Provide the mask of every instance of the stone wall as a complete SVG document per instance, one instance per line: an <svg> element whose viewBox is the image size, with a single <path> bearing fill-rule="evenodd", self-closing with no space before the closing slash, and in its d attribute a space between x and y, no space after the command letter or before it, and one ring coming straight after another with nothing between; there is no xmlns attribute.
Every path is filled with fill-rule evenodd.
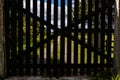
<svg viewBox="0 0 120 80"><path fill-rule="evenodd" d="M118 0L114 0L116 1L116 5L115 12L116 13L115 20L115 52L114 50L115 56L115 69L118 70L116 71L120 73L120 1Z"/></svg>
<svg viewBox="0 0 120 80"><path fill-rule="evenodd" d="M3 24L3 0L0 0L0 77L4 77L3 76L5 72L4 73L5 68L4 70L5 64L3 63L5 63L4 50L4 37Z"/></svg>

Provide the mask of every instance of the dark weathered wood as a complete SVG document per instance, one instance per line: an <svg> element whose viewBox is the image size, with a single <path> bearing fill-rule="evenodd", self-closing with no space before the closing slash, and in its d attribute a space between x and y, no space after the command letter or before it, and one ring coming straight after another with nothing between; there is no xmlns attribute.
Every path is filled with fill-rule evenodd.
<svg viewBox="0 0 120 80"><path fill-rule="evenodd" d="M23 67L23 60L24 62L23 58L24 54L22 53L23 49L23 12L21 11L23 7L23 1L21 0L19 0L18 5L19 10L18 11L18 55L19 53L18 57L19 55L19 60L18 61L20 66L19 67L19 75L24 75L23 72L24 74Z"/></svg>
<svg viewBox="0 0 120 80"><path fill-rule="evenodd" d="M54 3L54 25L56 26L53 26L57 28L58 26L58 6L57 8L58 4L58 0L55 0ZM57 37L55 38L54 39L54 64L57 64L58 63L57 56L57 50L58 52L57 47L57 43L58 37ZM54 34L57 35L57 31L55 30L54 29Z"/></svg>
<svg viewBox="0 0 120 80"><path fill-rule="evenodd" d="M68 12L67 10L68 14L68 19L67 17L68 22L67 25L68 23L68 28L72 29L71 28L71 26L70 26L72 23L72 0L68 0ZM67 64L71 64L71 52L72 54L71 49L71 41L68 37L67 39ZM69 68L67 68L67 75L70 76L71 74L71 69ZM69 29L68 31L70 33L71 33Z"/></svg>
<svg viewBox="0 0 120 80"><path fill-rule="evenodd" d="M54 65L58 64L58 57L57 59L58 53L58 44L57 46L58 42L58 37L56 37L54 38L53 49L53 56L54 56L53 60L53 64L56 64ZM57 28L58 26L58 0L54 0L54 25L56 26L53 26ZM54 70L53 75L58 76L59 76L58 73L58 68L56 67L54 67ZM57 32L58 31L54 30L54 35L57 36Z"/></svg>
<svg viewBox="0 0 120 80"><path fill-rule="evenodd" d="M50 23L51 23L51 0L48 0L47 3L47 22ZM48 41L47 44L47 64L50 64L51 62L50 55L51 57L51 41ZM50 29L49 24L47 27L47 38L50 39L51 32Z"/></svg>
<svg viewBox="0 0 120 80"><path fill-rule="evenodd" d="M11 4L11 53L12 63L11 70L12 68L11 75L17 74L16 73L16 69L17 61L16 63L17 59L17 53L16 49L17 43L17 34L16 36L17 32L16 29L17 31L17 14L16 16L17 11L15 10L17 10L16 5L16 1L12 1Z"/></svg>
<svg viewBox="0 0 120 80"><path fill-rule="evenodd" d="M43 44L44 40L44 23L41 21L40 24L40 42L42 42L42 43L40 47L40 64L44 64L44 42ZM43 19L44 21L44 0L41 0L40 5L40 17L42 21ZM40 68L41 72L40 72L42 76L43 72L43 68Z"/></svg>
<svg viewBox="0 0 120 80"><path fill-rule="evenodd" d="M98 28L100 24L99 23L99 0L95 0L95 11L94 24L95 28L94 33L94 48L95 46L98 50L98 39L99 41L98 36L99 31L98 33ZM94 56L94 64L97 65L98 63L98 58L97 51L95 49ZM95 66L94 69L94 75L96 75L96 74L98 70L97 71L97 66Z"/></svg>
<svg viewBox="0 0 120 80"><path fill-rule="evenodd" d="M30 14L28 13L26 13L26 50L28 50L28 53L27 51L25 55L27 55L25 57L26 61L25 61L27 65L26 68L26 75L30 75L30 51L29 53L30 45ZM29 11L30 11L30 0L26 0L26 10Z"/></svg>
<svg viewBox="0 0 120 80"><path fill-rule="evenodd" d="M104 0L101 0L101 16L100 21L101 19L101 24L100 28L102 31L100 34L100 49L101 53L100 60L100 64L103 65L104 63L105 56L104 58L103 54L104 56L104 49L105 35L105 31L104 31L106 26L105 19L105 12L106 8L105 10L105 4ZM102 66L102 68L103 68L103 67Z"/></svg>
<svg viewBox="0 0 120 80"><path fill-rule="evenodd" d="M60 43L61 47L60 45L60 63L63 64L64 64L64 60L65 46L65 38L62 34L61 36L60 39L61 37ZM61 27L60 25L61 29L64 29L65 25L65 1L63 0L61 0Z"/></svg>
<svg viewBox="0 0 120 80"><path fill-rule="evenodd" d="M5 29L5 36L6 44L4 45L8 46L6 48L6 55L7 53L6 57L6 61L7 65L6 63L7 67L6 65L7 69L6 68L7 71L7 76L11 75L10 74L11 66L10 68L11 63L10 56L10 49L11 47L9 41L10 43L10 34L11 36L10 31L10 26L11 28L10 23L10 16L12 15L9 14L9 10L11 10L10 0L5 0L4 2L4 6L8 6L9 7L4 7L4 15L5 25L4 23ZM8 36L8 34L9 34L9 35Z"/></svg>
<svg viewBox="0 0 120 80"><path fill-rule="evenodd" d="M109 0L109 4L107 13L108 17L107 15L108 19L108 26L107 39L107 43L106 41L107 45L106 43L107 48L106 46L107 50L107 57L108 55L107 61L107 65L108 65L112 65L110 64L113 63L113 62L111 58L112 50L111 51L112 47L112 34L110 30L111 30L113 26L112 25L113 17L112 13L113 13L112 9L112 5L110 1ZM111 68L108 66L108 70L109 69Z"/></svg>
<svg viewBox="0 0 120 80"><path fill-rule="evenodd" d="M37 20L35 16L34 18L33 16L33 21L30 23L33 23L33 27L32 25L33 29L33 45L34 47L36 43L37 45L37 26L38 28L37 24ZM37 75L37 67L36 69L37 61L37 48L34 48L33 53L33 66L34 64L33 71L33 75ZM37 0L34 0L33 3L34 7L33 5L33 13L36 17L37 16ZM31 34L31 33L30 32L30 34Z"/></svg>
<svg viewBox="0 0 120 80"><path fill-rule="evenodd" d="M91 32L92 24L92 20L93 22L92 17L92 12L91 14L92 10L92 6L94 6L92 4L93 0L89 0L88 3L88 16L89 14L88 21L88 42L89 46L92 46L93 45L92 40L92 33L94 32ZM87 51L87 64L89 64L90 66L91 62L91 50L88 46ZM87 73L89 76L91 72L91 68L90 70L89 65L87 69Z"/></svg>
<svg viewBox="0 0 120 80"><path fill-rule="evenodd" d="M64 35L61 35L60 38L60 64L64 64L65 50L65 39ZM64 29L65 25L65 0L61 0L61 27L60 25L61 29ZM60 75L63 75L64 73L64 67L63 69L61 65L61 71Z"/></svg>
<svg viewBox="0 0 120 80"><path fill-rule="evenodd" d="M112 4L108 5L106 6L104 0L91 0L81 0L81 4L79 2L80 0L75 0L73 9L72 6L72 0L68 0L68 5L67 10L66 12L65 9L65 0L61 0L60 3L61 13L60 11L60 16L58 14L58 0L54 0L54 12L53 10L54 15L53 19L50 18L52 18L51 13L52 13L51 6L51 0L47 0L46 5L44 5L45 0L41 0L40 3L40 11L38 11L40 15L41 16L37 16L37 0L33 0L33 12L30 11L30 1L32 0L26 0L26 6L23 10L23 0L14 1L12 0L5 0L6 4L5 11L5 23L5 30L7 34L5 34L6 38L6 46L7 52L6 50L7 55L6 59L7 63L7 74L8 76L17 75L35 75L33 76L39 75L43 76L44 75L51 76L49 77L56 76L54 77L65 76L78 75L79 69L80 71L80 75L84 75L85 74L90 75L93 71L95 76L97 73L98 68L102 70L105 66L106 67L110 69L112 66L112 61L111 57L112 49L111 51L112 45L112 33L114 33L114 29L112 29L112 19L113 21L112 15L113 17L112 10ZM59 28L58 25L58 18L59 16L61 21ZM65 24L66 13L67 11L67 27ZM80 48L80 56L78 59L78 54L79 48ZM60 53L60 61L58 61L58 53ZM40 41L36 40L39 34ZM73 63L71 63L72 61L72 54L74 55L73 58ZM47 9L47 13L45 13L45 6ZM79 58L80 59L80 63L78 65L78 60ZM107 36L107 40L105 42L105 36ZM39 54L36 52L40 52L40 56L36 55ZM52 25L51 21L52 19L54 23ZM100 61L98 61L98 57L100 57ZM46 21L45 18L46 14L47 16ZM60 50L58 50L59 45L60 46ZM37 51L39 47L40 49L41 50ZM108 22L105 22L107 18ZM40 22L40 28L38 25ZM53 29L53 32L51 32L51 29ZM51 55L53 55L53 58L51 58ZM91 60L95 60L93 62L93 64ZM107 63L104 63L106 59ZM80 8L81 6L81 10L80 12ZM87 13L87 9L88 7L88 11ZM88 28L84 27L87 26ZM95 6L93 4L94 2ZM107 56L106 54L107 51Z"/></svg>
<svg viewBox="0 0 120 80"><path fill-rule="evenodd" d="M74 64L78 64L78 44L75 40L74 43ZM78 9L79 5L79 1L77 0L75 0L74 14L74 21L75 23L78 19L78 15L79 13ZM78 31L78 25L76 25L75 28L74 37L77 38L78 38L78 34L77 29ZM77 75L77 68L74 68L74 75Z"/></svg>
<svg viewBox="0 0 120 80"><path fill-rule="evenodd" d="M81 15L81 39L82 43L85 43L85 31L84 33L85 27L85 8L86 10L85 1L87 0L82 0L82 5L81 3L82 8ZM80 59L82 65L86 64L83 62L85 62L84 57L85 59L84 52L85 54L85 49L84 45L81 44L81 52L80 50L81 54ZM84 74L84 69L85 68L81 67L80 72L81 76L82 75Z"/></svg>
<svg viewBox="0 0 120 80"><path fill-rule="evenodd" d="M47 52L46 50L47 54L47 64L51 64L51 60L52 62L51 57L51 42L52 41L47 41ZM48 0L47 3L47 22L50 23L51 23L51 0ZM49 24L47 27L47 36L48 40L50 40L51 31L50 26ZM47 70L47 75L51 75L50 72L51 74L50 69L51 69L48 65Z"/></svg>

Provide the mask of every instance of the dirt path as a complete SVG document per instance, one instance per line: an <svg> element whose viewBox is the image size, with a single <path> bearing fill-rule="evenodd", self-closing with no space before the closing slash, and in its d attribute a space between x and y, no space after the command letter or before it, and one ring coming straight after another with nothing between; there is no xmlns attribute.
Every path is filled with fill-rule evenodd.
<svg viewBox="0 0 120 80"><path fill-rule="evenodd" d="M24 76L26 77L11 77L4 80L90 80L90 78L82 77L62 77L57 79L53 77L54 78L48 78L36 77L28 77Z"/></svg>

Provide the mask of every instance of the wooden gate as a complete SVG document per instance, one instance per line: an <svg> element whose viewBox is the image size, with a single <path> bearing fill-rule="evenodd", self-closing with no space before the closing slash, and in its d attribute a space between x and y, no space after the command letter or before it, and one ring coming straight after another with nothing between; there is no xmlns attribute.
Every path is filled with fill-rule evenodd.
<svg viewBox="0 0 120 80"><path fill-rule="evenodd" d="M63 76L67 76L88 75L97 75L98 71L102 70L111 69L112 69L113 64L114 52L113 54L114 48L114 23L113 19L114 13L114 0L4 0L5 6L4 10L5 10L5 25L6 47L6 52L7 72L7 76L18 76L29 75L52 76L58 77Z"/></svg>

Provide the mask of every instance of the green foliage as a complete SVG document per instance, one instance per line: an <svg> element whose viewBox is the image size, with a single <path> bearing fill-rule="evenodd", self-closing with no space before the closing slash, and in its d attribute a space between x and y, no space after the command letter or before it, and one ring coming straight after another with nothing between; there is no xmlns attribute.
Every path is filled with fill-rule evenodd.
<svg viewBox="0 0 120 80"><path fill-rule="evenodd" d="M116 70L110 70L112 69L108 70L108 69L98 72L97 76L90 80L120 80L120 74L118 74L114 71Z"/></svg>

